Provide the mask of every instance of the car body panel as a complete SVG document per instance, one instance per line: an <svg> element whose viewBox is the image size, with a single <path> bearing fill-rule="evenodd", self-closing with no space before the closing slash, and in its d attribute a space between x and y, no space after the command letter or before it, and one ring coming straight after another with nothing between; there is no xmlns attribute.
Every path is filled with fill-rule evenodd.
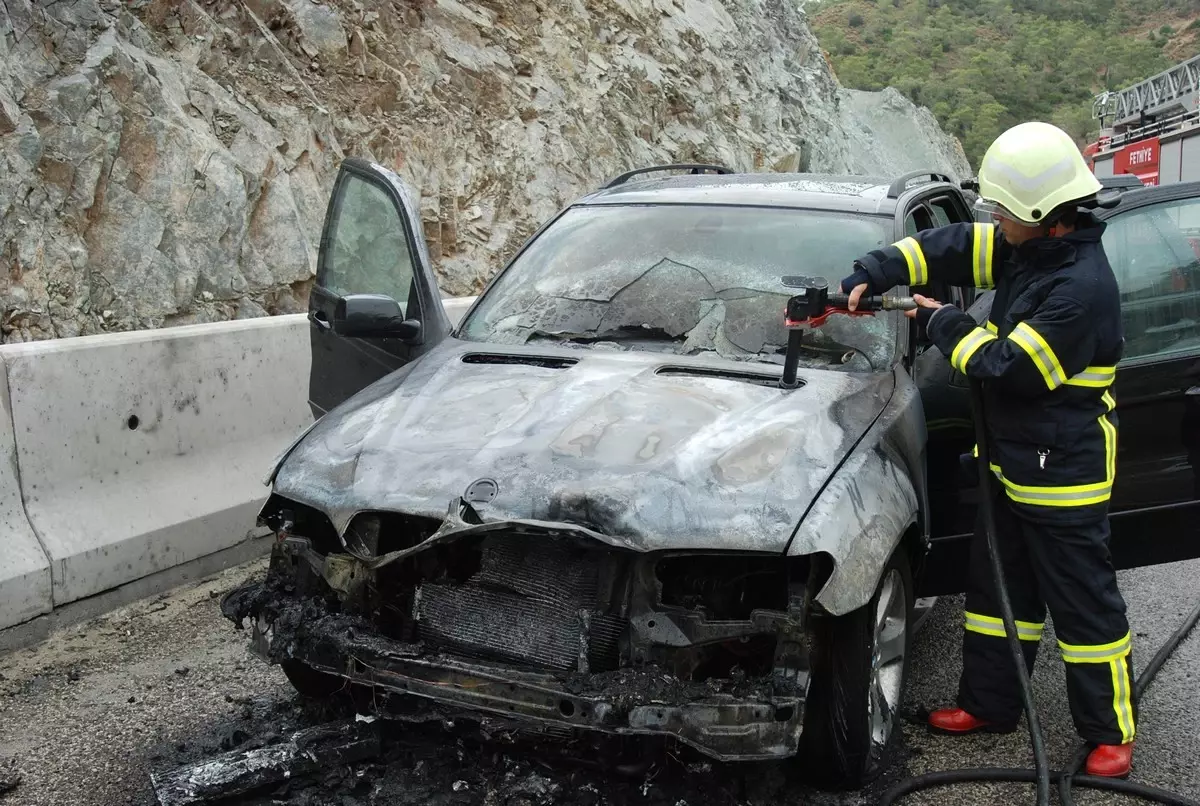
<svg viewBox="0 0 1200 806"><path fill-rule="evenodd" d="M796 173L744 174L716 175L704 174L641 179L598 190L584 196L574 203L581 205L616 204L712 204L814 209L826 211L892 216L906 205L906 199L914 193L926 193L935 188L958 195L959 189L951 183L936 178L892 194L892 180L873 176Z"/></svg>
<svg viewBox="0 0 1200 806"><path fill-rule="evenodd" d="M836 471L801 521L787 551L794 555L824 552L835 559L831 576L821 589L813 593L816 601L830 614L845 615L867 604L885 566L907 534L913 541L907 548L915 560L923 555L926 539L923 513L928 508L922 459L925 431L916 387L906 373L896 371L896 390L885 409Z"/></svg>
<svg viewBox="0 0 1200 806"><path fill-rule="evenodd" d="M755 174L735 174L731 175L699 175L640 180L596 191L581 198L577 203L584 205L611 204L712 204L815 209L859 213L877 214L886 212L896 202L886 196L886 180L867 177L811 175L807 174L773 174L766 178Z"/></svg>
<svg viewBox="0 0 1200 806"><path fill-rule="evenodd" d="M479 478L495 480L496 497L477 507L483 518L579 522L641 550L698 548L782 552L799 518L832 471L887 403L894 382L891 373L861 374L803 369L803 385L793 391L777 388L778 368L637 352L502 347L449 340L404 373L390 376L326 416L293 450L274 476L275 493L323 511L340 534L360 511L391 511L438 518ZM723 372L757 375L758 381L720 376Z"/></svg>

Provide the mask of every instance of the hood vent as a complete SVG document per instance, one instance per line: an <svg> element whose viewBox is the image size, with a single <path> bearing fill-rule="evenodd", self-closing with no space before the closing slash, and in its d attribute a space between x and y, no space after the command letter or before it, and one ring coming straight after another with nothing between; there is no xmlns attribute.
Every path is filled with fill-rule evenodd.
<svg viewBox="0 0 1200 806"><path fill-rule="evenodd" d="M574 358L527 355L476 353L468 353L461 358L462 363L473 364L512 365L526 365L552 369L563 369L568 368L578 363L578 359Z"/></svg>
<svg viewBox="0 0 1200 806"><path fill-rule="evenodd" d="M779 376L757 373L749 371L718 369L669 365L661 367L654 373L658 375L723 379L769 386L778 386ZM804 385L804 381L800 378L799 385Z"/></svg>

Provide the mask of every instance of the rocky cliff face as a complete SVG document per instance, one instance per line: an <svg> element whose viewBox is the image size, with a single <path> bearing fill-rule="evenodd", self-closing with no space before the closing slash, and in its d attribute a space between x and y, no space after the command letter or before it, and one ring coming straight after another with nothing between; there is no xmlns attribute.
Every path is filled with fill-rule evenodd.
<svg viewBox="0 0 1200 806"><path fill-rule="evenodd" d="M876 173L935 167L963 176L969 169L961 150L931 118L895 93L858 93L842 90L794 4L783 0L391 0L5 0L0 6L0 330L7 342L302 311L312 279L326 198L340 159L349 155L368 157L397 171L421 192L423 225L446 294L474 293L535 228L570 199L631 166L700 159L750 171L774 169Z"/></svg>

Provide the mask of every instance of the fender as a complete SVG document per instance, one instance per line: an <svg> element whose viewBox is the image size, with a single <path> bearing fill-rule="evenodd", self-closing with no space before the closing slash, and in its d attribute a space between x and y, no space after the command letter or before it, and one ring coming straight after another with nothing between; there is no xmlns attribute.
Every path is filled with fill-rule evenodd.
<svg viewBox="0 0 1200 806"><path fill-rule="evenodd" d="M842 616L868 604L890 557L911 527L918 525L923 547L928 545L924 475L923 448L926 436L921 403L915 386L905 372L897 371L897 389L886 409L835 473L805 516L789 546L789 557L824 552L833 557L834 571L814 599L826 612Z"/></svg>

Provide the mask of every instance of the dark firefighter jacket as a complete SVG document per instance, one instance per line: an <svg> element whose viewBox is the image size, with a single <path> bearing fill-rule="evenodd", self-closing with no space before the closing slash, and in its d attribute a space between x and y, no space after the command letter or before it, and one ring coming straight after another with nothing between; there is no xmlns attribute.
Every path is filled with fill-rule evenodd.
<svg viewBox="0 0 1200 806"><path fill-rule="evenodd" d="M949 304L935 311L923 309L918 313L930 337L958 371L983 382L992 469L1008 495L1027 517L1051 520L1084 520L1105 514L1115 476L1117 421L1111 388L1124 343L1117 283L1100 242L1106 224L1082 212L1075 231L1061 238L1037 238L1013 248L993 224L954 224L928 230L866 255L855 263L856 273L842 282L845 291L864 281L875 295L898 285L921 286L936 278L952 284L996 289L988 321L979 327L968 314Z"/></svg>

